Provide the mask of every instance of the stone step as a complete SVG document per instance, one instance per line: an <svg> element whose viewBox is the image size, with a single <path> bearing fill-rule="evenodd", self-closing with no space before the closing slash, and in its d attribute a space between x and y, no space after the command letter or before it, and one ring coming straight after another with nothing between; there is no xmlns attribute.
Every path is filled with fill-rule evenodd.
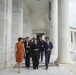
<svg viewBox="0 0 76 75"><path fill-rule="evenodd" d="M54 63L51 63L50 62L49 67L57 67ZM41 63L40 62L39 67L45 67L45 63ZM25 68L25 63L22 63L22 64L21 68ZM18 67L16 63L13 68L17 68ZM30 67L33 67L33 65L34 64L30 63Z"/></svg>

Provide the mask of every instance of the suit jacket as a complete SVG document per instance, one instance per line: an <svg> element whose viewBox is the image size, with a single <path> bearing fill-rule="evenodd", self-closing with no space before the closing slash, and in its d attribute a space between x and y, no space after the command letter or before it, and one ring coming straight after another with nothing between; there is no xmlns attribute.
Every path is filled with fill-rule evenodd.
<svg viewBox="0 0 76 75"><path fill-rule="evenodd" d="M51 50L53 47L53 46L52 42L49 42L49 45L46 41L45 43L45 54L51 54ZM48 52L48 47L50 50Z"/></svg>
<svg viewBox="0 0 76 75"><path fill-rule="evenodd" d="M32 47L33 51L34 54L38 54L40 48L39 44L37 44L33 43ZM35 49L38 49L38 51L33 50Z"/></svg>
<svg viewBox="0 0 76 75"><path fill-rule="evenodd" d="M44 46L45 42L42 40L40 41L39 39L38 43L40 46L40 51L44 51ZM43 48L42 46L43 44Z"/></svg>
<svg viewBox="0 0 76 75"><path fill-rule="evenodd" d="M30 53L31 46L31 44L32 43L28 42L28 45L27 44L27 42L24 42L24 45L26 53ZM30 48L26 48L26 46L29 46L30 46Z"/></svg>

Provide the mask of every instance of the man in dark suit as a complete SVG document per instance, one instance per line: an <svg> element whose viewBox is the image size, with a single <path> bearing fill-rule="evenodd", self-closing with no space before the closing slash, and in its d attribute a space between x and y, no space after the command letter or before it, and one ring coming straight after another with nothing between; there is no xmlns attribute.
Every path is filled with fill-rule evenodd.
<svg viewBox="0 0 76 75"><path fill-rule="evenodd" d="M49 37L46 37L45 40L46 40L45 45L45 63L46 69L48 69L48 65L50 60L51 51L53 47L52 42L49 41Z"/></svg>
<svg viewBox="0 0 76 75"><path fill-rule="evenodd" d="M43 57L44 47L44 40L42 40L42 36L40 36L39 39L38 44L40 45L39 56L39 60L41 57L41 63L43 61Z"/></svg>
<svg viewBox="0 0 76 75"><path fill-rule="evenodd" d="M30 64L30 56L31 44L29 41L29 37L26 37L26 41L24 42L25 50L26 50L25 53L26 51L25 63L26 66L29 70Z"/></svg>

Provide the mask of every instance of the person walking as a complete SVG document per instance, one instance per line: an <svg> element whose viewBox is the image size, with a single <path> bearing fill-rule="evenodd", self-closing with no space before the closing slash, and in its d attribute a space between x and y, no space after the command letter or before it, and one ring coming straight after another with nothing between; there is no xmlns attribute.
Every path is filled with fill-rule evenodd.
<svg viewBox="0 0 76 75"><path fill-rule="evenodd" d="M43 57L44 47L44 43L45 43L43 39L42 41L42 35L41 37L40 35L39 40L38 42L40 46L39 55L39 60L40 58L42 63L43 61Z"/></svg>
<svg viewBox="0 0 76 75"><path fill-rule="evenodd" d="M45 45L45 63L46 69L48 69L48 65L50 60L51 51L53 47L53 46L52 42L49 41L49 37L46 37L45 40L46 40Z"/></svg>
<svg viewBox="0 0 76 75"><path fill-rule="evenodd" d="M37 39L34 39L34 44L32 45L33 53L33 67L35 71L36 67L38 70L39 60L39 47L40 49L38 42L37 44Z"/></svg>
<svg viewBox="0 0 76 75"><path fill-rule="evenodd" d="M31 44L29 40L29 37L26 37L26 42L25 40L24 45L26 52L25 61L25 65L28 70L30 67L30 56Z"/></svg>
<svg viewBox="0 0 76 75"><path fill-rule="evenodd" d="M14 52L16 59L16 61L18 65L18 74L20 74L21 65L23 61L24 54L25 52L24 43L22 43L23 41L22 37L20 37L19 36L18 41L15 45L15 49Z"/></svg>

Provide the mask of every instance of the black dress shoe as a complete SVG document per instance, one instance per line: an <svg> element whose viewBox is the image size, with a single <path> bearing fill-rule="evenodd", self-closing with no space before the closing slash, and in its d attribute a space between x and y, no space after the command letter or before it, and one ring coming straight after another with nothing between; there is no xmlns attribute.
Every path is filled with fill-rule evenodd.
<svg viewBox="0 0 76 75"><path fill-rule="evenodd" d="M37 69L39 69L38 66Z"/></svg>
<svg viewBox="0 0 76 75"><path fill-rule="evenodd" d="M47 71L48 67L46 67L46 69Z"/></svg>
<svg viewBox="0 0 76 75"><path fill-rule="evenodd" d="M36 70L36 68L33 69Z"/></svg>

